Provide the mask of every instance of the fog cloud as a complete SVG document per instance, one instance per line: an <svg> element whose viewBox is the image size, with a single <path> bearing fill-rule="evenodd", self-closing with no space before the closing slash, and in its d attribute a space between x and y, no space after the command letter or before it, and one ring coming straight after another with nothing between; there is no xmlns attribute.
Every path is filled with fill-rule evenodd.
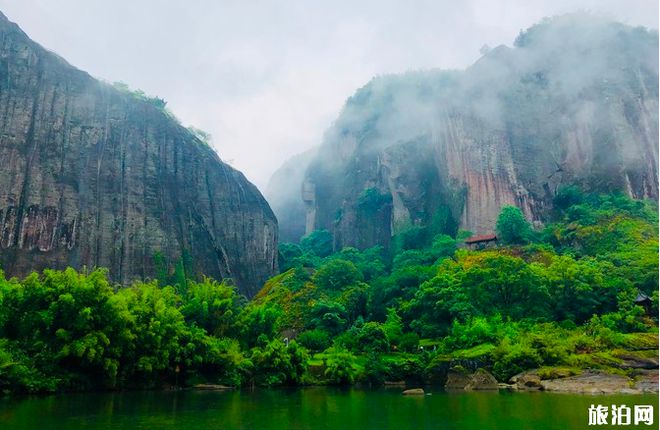
<svg viewBox="0 0 660 430"><path fill-rule="evenodd" d="M287 158L319 143L325 130L338 114L347 97L376 75L432 68L464 68L478 59L481 46L510 45L518 33L544 17L582 9L605 15L628 24L658 28L658 3L653 0L563 0L543 1L525 0L419 1L407 2L383 0L318 2L304 1L201 1L123 0L107 1L71 0L0 0L0 10L17 23L35 40L95 76L110 81L122 81L149 94L166 98L170 109L187 125L193 125L212 133L214 145L221 157L243 172L262 189L273 171Z"/></svg>

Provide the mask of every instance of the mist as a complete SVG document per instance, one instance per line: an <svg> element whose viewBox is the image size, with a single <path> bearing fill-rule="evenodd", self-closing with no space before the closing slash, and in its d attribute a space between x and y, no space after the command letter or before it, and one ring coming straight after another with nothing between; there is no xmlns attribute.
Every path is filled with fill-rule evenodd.
<svg viewBox="0 0 660 430"><path fill-rule="evenodd" d="M607 99L623 89L616 85L626 81L628 73L639 73L634 68L639 67L644 76L657 74L657 30L641 27L631 28L602 16L582 12L543 19L524 31L506 45L483 49L484 55L464 70L448 70L434 69L379 76L374 78L351 96L332 125L325 133L324 142L330 146L351 138L360 142L363 148L380 151L390 145L402 143L437 133L446 116L458 112L472 117L502 133L512 118L536 114L526 111L528 100L514 98L532 88L554 106L542 106L550 114L554 108L563 110L555 112L554 119L559 115L571 116L577 114L571 108L581 109L585 92L596 88L603 92L603 98ZM333 148L324 161L341 163L343 155L341 150ZM657 88L657 82L643 80L630 85L636 88L640 86ZM616 62L606 53L611 50L624 53ZM344 158L351 158L354 154L349 151Z"/></svg>
<svg viewBox="0 0 660 430"><path fill-rule="evenodd" d="M284 231L299 231L306 222L308 234L312 229L344 230L335 237L348 236L343 245L367 246L377 242L356 243L353 238L367 237L373 233L360 231L360 205L366 189L393 201L393 213L382 221L379 229L396 233L397 225L426 225L439 205L451 206L452 227L443 233L455 234L456 225L483 232L489 232L503 202L520 205L530 221L542 223L546 202L564 184L577 184L603 192L624 191L638 198L656 196L655 166L657 162L657 125L652 114L657 110L658 31L640 26L632 27L597 14L578 12L543 19L521 32L506 45L482 48L483 55L464 70L431 69L376 76L350 96L338 116L325 133L316 158L311 158L303 176L278 174L273 186L281 191L267 195ZM316 197L303 204L299 193L303 182L315 189ZM306 205L313 222L301 216ZM463 193L473 200L465 204ZM641 168L647 161L651 167Z"/></svg>
<svg viewBox="0 0 660 430"><path fill-rule="evenodd" d="M168 2L149 0L134 2L123 0L107 3L72 0L49 1L45 0L0 0L0 10L24 29L30 37L92 75L110 82L120 81L166 100L169 107L185 126L192 125L211 133L213 146L223 159L245 173L263 191L270 175L288 158L319 144L325 131L339 114L347 98L375 76L429 69L464 69L479 59L482 46L510 45L520 31L545 17L585 9L628 24L657 28L658 4L654 1L505 1L495 4L487 1L422 1L410 2L382 1L315 3L304 1L246 3L233 1L211 2L206 1ZM480 109L490 109L486 103Z"/></svg>

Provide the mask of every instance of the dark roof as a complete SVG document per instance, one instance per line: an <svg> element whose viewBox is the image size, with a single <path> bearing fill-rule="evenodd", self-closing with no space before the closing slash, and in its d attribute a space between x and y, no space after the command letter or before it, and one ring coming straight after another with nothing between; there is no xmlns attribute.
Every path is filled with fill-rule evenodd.
<svg viewBox="0 0 660 430"><path fill-rule="evenodd" d="M487 235L483 235L473 236L465 240L465 243L468 244L493 241L497 240L497 238L495 234L485 234Z"/></svg>
<svg viewBox="0 0 660 430"><path fill-rule="evenodd" d="M651 299L649 296L640 291L641 292L638 292L637 296L635 299L635 303L639 303L647 301L650 301Z"/></svg>

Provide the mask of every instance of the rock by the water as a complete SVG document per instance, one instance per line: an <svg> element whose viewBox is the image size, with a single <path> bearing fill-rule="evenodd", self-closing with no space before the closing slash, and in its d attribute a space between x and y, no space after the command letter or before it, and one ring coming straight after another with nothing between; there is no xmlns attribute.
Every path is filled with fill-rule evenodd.
<svg viewBox="0 0 660 430"><path fill-rule="evenodd" d="M506 390L518 390L518 389L517 385L513 384L499 383L498 386L499 389Z"/></svg>
<svg viewBox="0 0 660 430"><path fill-rule="evenodd" d="M542 386L544 391L565 392L592 394L612 394L628 392L640 392L643 391L634 387L634 381L627 377L622 375L605 373L600 371L591 370L586 371L579 375L563 378L542 381ZM654 392L657 392L657 378Z"/></svg>
<svg viewBox="0 0 660 430"><path fill-rule="evenodd" d="M513 377L508 381L512 384L519 390L539 390L543 388L541 378L537 374L529 372L524 372Z"/></svg>
<svg viewBox="0 0 660 430"><path fill-rule="evenodd" d="M636 373L638 374L634 376L634 389L640 392L647 393L658 393L659 387L659 372L657 368L653 370L641 370Z"/></svg>
<svg viewBox="0 0 660 430"><path fill-rule="evenodd" d="M598 370L585 370L578 374L563 372L552 373L552 378L541 380L535 369L515 375L509 380L510 386L518 390L538 390L590 394L625 394L658 393L658 370L638 369L633 371L633 378L618 374L613 374Z"/></svg>
<svg viewBox="0 0 660 430"><path fill-rule="evenodd" d="M457 366L449 370L446 383L445 384L445 389L450 390L497 390L499 386L498 382L492 374L486 370L481 368L471 374L461 367Z"/></svg>
<svg viewBox="0 0 660 430"><path fill-rule="evenodd" d="M198 384L193 386L194 389L200 390L215 391L219 391L232 390L235 388L234 387L222 385L214 384Z"/></svg>
<svg viewBox="0 0 660 430"><path fill-rule="evenodd" d="M405 395L424 395L425 393L424 389L420 388L414 388L412 389L408 389L403 391L402 394Z"/></svg>
<svg viewBox="0 0 660 430"><path fill-rule="evenodd" d="M456 366L448 370L447 379L445 383L445 389L450 390L464 390L466 386L470 383L470 374L466 370L459 366Z"/></svg>
<svg viewBox="0 0 660 430"><path fill-rule="evenodd" d="M465 390L498 390L498 383L495 377L489 372L484 369L478 369L475 373L471 375L470 380L468 384L465 388Z"/></svg>
<svg viewBox="0 0 660 430"><path fill-rule="evenodd" d="M622 362L619 366L622 368L645 369L651 370L652 369L657 369L659 365L658 357L643 357L638 354L631 352L622 352L615 354L615 358L616 357L622 360Z"/></svg>

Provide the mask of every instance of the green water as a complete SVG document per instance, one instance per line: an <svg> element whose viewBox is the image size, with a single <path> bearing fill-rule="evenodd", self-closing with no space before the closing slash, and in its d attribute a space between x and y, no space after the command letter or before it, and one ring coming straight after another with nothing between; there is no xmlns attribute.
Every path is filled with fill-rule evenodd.
<svg viewBox="0 0 660 430"><path fill-rule="evenodd" d="M412 397L401 396L399 389L378 390L341 389L319 387L293 390L264 390L229 392L138 392L107 394L73 394L43 397L0 399L0 429L59 429L287 429L379 429L536 429L572 429L605 428L587 426L589 404L617 405L652 404L655 410L654 425L646 428L657 428L657 395L639 395L596 396L540 393L480 392L451 393L435 392L431 395Z"/></svg>

